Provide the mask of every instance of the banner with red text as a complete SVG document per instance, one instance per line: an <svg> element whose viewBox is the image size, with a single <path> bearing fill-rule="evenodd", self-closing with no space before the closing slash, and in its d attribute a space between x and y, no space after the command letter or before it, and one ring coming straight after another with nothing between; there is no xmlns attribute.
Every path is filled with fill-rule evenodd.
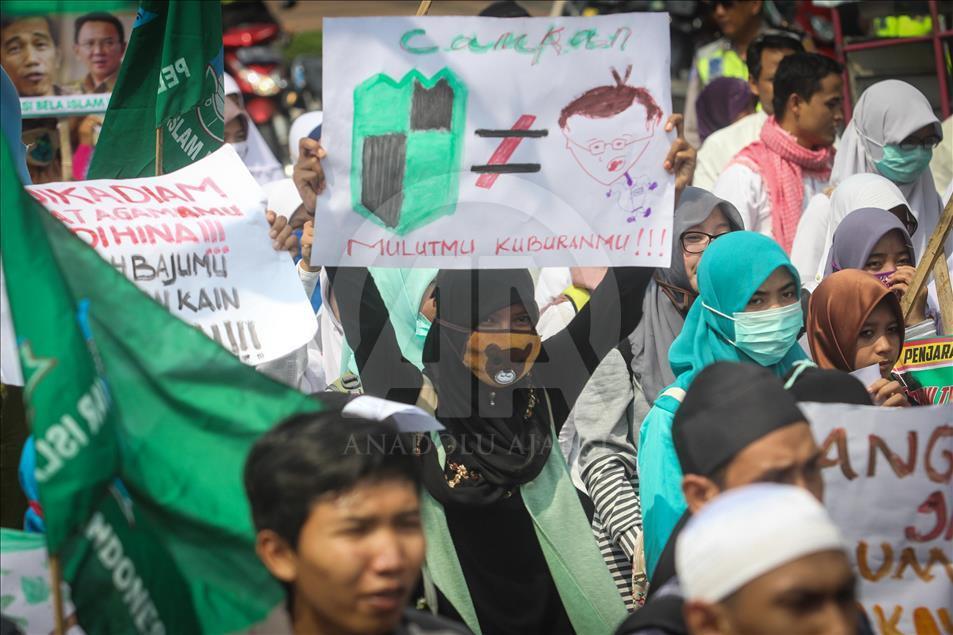
<svg viewBox="0 0 953 635"><path fill-rule="evenodd" d="M281 357L308 343L317 329L315 316L289 255L273 249L268 234L264 193L228 144L211 155L180 170L159 177L46 184L27 187L29 193L77 235L93 246L104 258L175 315L196 326L248 364L257 364ZM120 315L117 319L135 319L135 315Z"/></svg>
<svg viewBox="0 0 953 635"><path fill-rule="evenodd" d="M821 462L825 486L824 503L846 538L849 555L859 582L859 598L876 632L885 635L931 635L948 632L953 621L953 408L946 406L895 408L825 404L802 404L822 454Z"/></svg>
<svg viewBox="0 0 953 635"><path fill-rule="evenodd" d="M953 337L949 335L910 340L905 342L896 365L892 371L903 383L911 400L921 405L938 405L953 402Z"/></svg>
<svg viewBox="0 0 953 635"><path fill-rule="evenodd" d="M327 149L328 188L319 201L323 231L317 232L313 263L327 265L468 268L519 268L536 266L609 265L669 266L675 182L662 166L675 133L663 130L672 111L669 71L669 16L664 13L626 13L605 16L509 19L462 17L333 18L324 22L324 123L321 142Z"/></svg>

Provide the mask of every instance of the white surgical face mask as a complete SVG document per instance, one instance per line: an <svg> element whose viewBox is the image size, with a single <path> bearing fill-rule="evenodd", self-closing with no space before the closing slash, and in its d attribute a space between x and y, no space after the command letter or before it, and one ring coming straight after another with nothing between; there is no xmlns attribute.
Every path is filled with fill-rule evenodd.
<svg viewBox="0 0 953 635"><path fill-rule="evenodd" d="M702 302L705 308L735 323L735 340L730 342L762 366L770 366L780 362L795 343L803 325L803 312L800 302L782 307L753 312L734 312L732 316L728 316Z"/></svg>

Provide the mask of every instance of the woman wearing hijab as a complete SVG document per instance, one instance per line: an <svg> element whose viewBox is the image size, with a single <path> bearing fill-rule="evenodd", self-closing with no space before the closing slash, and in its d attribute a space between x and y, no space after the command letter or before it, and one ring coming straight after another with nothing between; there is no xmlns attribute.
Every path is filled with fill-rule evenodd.
<svg viewBox="0 0 953 635"><path fill-rule="evenodd" d="M807 335L812 356L819 367L850 372L877 365L881 377L866 387L875 404L889 407L909 405L901 384L889 375L899 357L904 340L904 321L897 296L874 276L856 269L845 269L829 276L819 285L810 300L807 324Z"/></svg>
<svg viewBox="0 0 953 635"><path fill-rule="evenodd" d="M863 92L854 109L853 116L840 142L831 175L832 182L837 184L853 174L866 173L880 174L897 185L908 203L919 226L913 245L922 254L939 221L942 205L929 169L933 149L942 139L941 125L926 97L914 87L900 80L885 80L872 85ZM953 263L953 232L945 243L948 265Z"/></svg>
<svg viewBox="0 0 953 635"><path fill-rule="evenodd" d="M803 327L803 314L800 301L800 283L797 272L778 243L763 234L740 230L721 237L707 248L699 262L697 275L698 297L689 310L683 328L670 347L669 360L676 380L661 393L641 427L637 454L642 501L646 564L651 579L661 553L673 529L687 508L680 486L682 475L672 440L671 428L675 413L694 377L706 367L717 361L734 361L759 364L782 378L797 361L807 358L796 341Z"/></svg>
<svg viewBox="0 0 953 635"><path fill-rule="evenodd" d="M829 193L818 194L813 197L799 222L791 253L792 262L798 270L804 288L812 292L823 278L835 230L849 213L862 208L874 207L890 211L898 217L911 235L916 231L917 223L902 192L893 182L878 174L861 173L849 176Z"/></svg>
<svg viewBox="0 0 953 635"><path fill-rule="evenodd" d="M900 299L907 291L915 275L916 257L911 238L904 225L893 213L878 208L867 208L854 211L847 215L835 233L825 271L825 276L846 269L860 269L876 277L882 285L890 290ZM934 321L927 316L927 290L924 285L913 306L908 319L907 339L912 339L941 333Z"/></svg>
<svg viewBox="0 0 953 635"><path fill-rule="evenodd" d="M227 72L224 76L225 108L224 114L225 130L225 141L233 147L258 183L262 185L285 178L284 171L254 123L245 111L241 91L234 79Z"/></svg>
<svg viewBox="0 0 953 635"><path fill-rule="evenodd" d="M697 270L702 254L712 241L726 233L743 229L743 220L734 205L700 188L686 187L674 212L671 265L668 269L656 269L643 301L643 318L629 339L632 347L632 369L648 407L653 405L660 392L676 380L669 362L669 349L681 330L687 314L698 294Z"/></svg>
<svg viewBox="0 0 953 635"><path fill-rule="evenodd" d="M423 348L423 372L404 359L377 287L362 269L344 268L329 271L348 341L352 346L366 393L418 405L434 412L446 430L417 440L425 484L423 519L428 542L426 585L440 612L461 619L476 633L608 633L625 615L625 608L603 561L554 438L599 362L633 329L641 314L640 301L651 273L641 268L612 269L582 310L565 329L542 343L535 329L538 315L531 276L524 270L442 270L436 278L436 316Z"/></svg>
<svg viewBox="0 0 953 635"><path fill-rule="evenodd" d="M698 126L700 139L703 143L711 134L730 125L741 118L754 112L755 98L751 91L748 81L739 78L729 77L719 77L708 84L701 92L696 102L696 111L698 115Z"/></svg>

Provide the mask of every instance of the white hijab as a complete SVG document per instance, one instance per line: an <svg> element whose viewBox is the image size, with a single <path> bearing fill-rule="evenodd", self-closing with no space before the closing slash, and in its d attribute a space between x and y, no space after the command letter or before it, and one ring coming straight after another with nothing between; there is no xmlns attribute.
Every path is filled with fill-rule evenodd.
<svg viewBox="0 0 953 635"><path fill-rule="evenodd" d="M800 221L792 248L791 259L798 271L804 287L811 291L819 284L823 277L835 230L843 219L852 211L867 207L873 207L888 210L899 205L910 207L897 185L879 174L861 173L846 177L829 196L819 193L812 198Z"/></svg>
<svg viewBox="0 0 953 635"><path fill-rule="evenodd" d="M237 95L241 107L237 113L232 113L227 99L226 102L226 122L230 120L235 116L241 116L245 118L247 126L247 151L242 158L243 162L259 184L262 185L285 178L284 169L274 155L254 123L245 111L240 89L236 82L229 74L225 73L224 78L225 95Z"/></svg>
<svg viewBox="0 0 953 635"><path fill-rule="evenodd" d="M927 125L933 125L936 136L942 136L941 126L929 102L921 92L906 82L890 79L873 84L862 94L855 107L852 120L848 125L837 152L830 181L836 185L853 174L867 173L878 174L875 163L883 157L883 146L899 143L912 133ZM918 222L918 229L912 237L917 255L924 255L927 242L938 224L942 207L930 170L925 170L917 180L908 184L897 184ZM948 264L953 262L953 232L945 243Z"/></svg>

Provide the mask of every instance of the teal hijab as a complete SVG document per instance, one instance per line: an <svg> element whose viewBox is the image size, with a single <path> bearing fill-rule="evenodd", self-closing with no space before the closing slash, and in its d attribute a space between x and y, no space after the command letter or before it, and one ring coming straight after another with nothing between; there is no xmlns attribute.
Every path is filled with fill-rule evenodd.
<svg viewBox="0 0 953 635"><path fill-rule="evenodd" d="M419 369L423 368L422 355L426 333L418 329L419 308L425 292L437 275L438 269L432 268L399 269L395 268L370 268L370 272L386 307L403 357ZM359 376L353 352L345 340L342 349L341 373L349 372ZM425 320L420 316L420 322Z"/></svg>
<svg viewBox="0 0 953 635"><path fill-rule="evenodd" d="M799 301L801 292L798 272L779 244L769 237L750 231L738 231L721 236L708 247L701 258L697 273L699 297L690 309L681 332L670 347L669 360L676 379L675 386L687 390L695 376L706 367L718 361L756 362L732 344L735 339L734 322L707 309L704 304L726 315L743 311L751 297L776 269L783 267L790 272L797 286ZM781 378L793 367L796 361L808 358L799 345L795 344L780 362L767 368Z"/></svg>

